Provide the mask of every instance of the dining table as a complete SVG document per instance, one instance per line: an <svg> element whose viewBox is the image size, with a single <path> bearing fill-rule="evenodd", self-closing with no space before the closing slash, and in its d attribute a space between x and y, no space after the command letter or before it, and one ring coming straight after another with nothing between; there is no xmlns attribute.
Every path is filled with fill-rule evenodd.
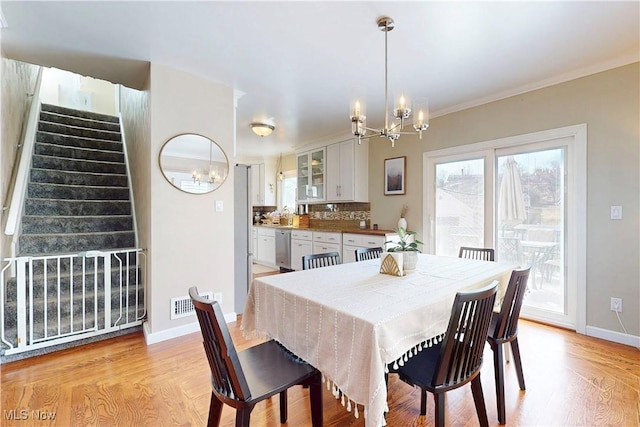
<svg viewBox="0 0 640 427"><path fill-rule="evenodd" d="M384 413L388 411L385 375L389 364L402 364L425 347L441 341L448 325L452 305L457 292L480 288L495 280L499 281L497 301L503 296L512 271L517 266L512 264L424 254L419 253L416 268L398 276L380 273L381 260L377 259L255 278L250 287L240 326L246 337L272 339L279 342L296 356L312 365L322 372L327 387L355 417L364 416L366 427L376 427L385 425Z"/></svg>

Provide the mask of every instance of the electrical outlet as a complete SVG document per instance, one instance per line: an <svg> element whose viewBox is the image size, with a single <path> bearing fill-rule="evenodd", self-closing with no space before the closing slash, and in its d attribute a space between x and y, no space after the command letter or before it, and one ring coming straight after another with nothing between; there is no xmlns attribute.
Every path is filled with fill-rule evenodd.
<svg viewBox="0 0 640 427"><path fill-rule="evenodd" d="M611 311L618 312L622 312L622 300L621 298L617 298L611 297Z"/></svg>
<svg viewBox="0 0 640 427"><path fill-rule="evenodd" d="M222 304L222 292L216 292L218 293L214 293L213 297L215 301L216 301L220 304ZM613 305L612 306L613 308Z"/></svg>

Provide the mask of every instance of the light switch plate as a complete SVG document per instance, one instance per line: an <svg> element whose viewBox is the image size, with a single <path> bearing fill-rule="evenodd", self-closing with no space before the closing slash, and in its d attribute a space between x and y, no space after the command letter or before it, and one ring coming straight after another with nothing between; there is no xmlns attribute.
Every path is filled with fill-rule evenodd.
<svg viewBox="0 0 640 427"><path fill-rule="evenodd" d="M613 220L621 220L622 218L622 206L611 206L610 209L610 218Z"/></svg>
<svg viewBox="0 0 640 427"><path fill-rule="evenodd" d="M215 203L215 211L218 212L222 212L223 210L223 201L221 200L216 200Z"/></svg>

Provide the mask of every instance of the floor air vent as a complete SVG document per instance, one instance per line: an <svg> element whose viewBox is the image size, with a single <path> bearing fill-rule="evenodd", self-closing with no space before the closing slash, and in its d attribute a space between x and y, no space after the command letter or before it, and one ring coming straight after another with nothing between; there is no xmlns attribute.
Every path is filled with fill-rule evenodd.
<svg viewBox="0 0 640 427"><path fill-rule="evenodd" d="M176 297L171 299L171 319L183 318L189 316L195 312L195 310L191 300L189 296L184 296L180 297ZM200 296L210 300L212 300L213 296L212 292L207 292L200 294Z"/></svg>

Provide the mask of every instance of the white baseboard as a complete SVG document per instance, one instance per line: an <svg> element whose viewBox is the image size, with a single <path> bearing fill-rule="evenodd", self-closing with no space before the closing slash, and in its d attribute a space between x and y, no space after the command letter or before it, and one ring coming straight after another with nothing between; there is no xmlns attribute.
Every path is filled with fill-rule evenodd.
<svg viewBox="0 0 640 427"><path fill-rule="evenodd" d="M604 329L591 326L586 326L586 335L610 341L627 345L635 347L640 347L640 337L609 330Z"/></svg>
<svg viewBox="0 0 640 427"><path fill-rule="evenodd" d="M157 343L193 333L200 330L200 328L195 315L193 315L193 322L188 324L154 333L149 332L149 322L143 322L143 330L146 344L149 345ZM224 314L225 320L228 323L237 321L237 313L233 312Z"/></svg>

